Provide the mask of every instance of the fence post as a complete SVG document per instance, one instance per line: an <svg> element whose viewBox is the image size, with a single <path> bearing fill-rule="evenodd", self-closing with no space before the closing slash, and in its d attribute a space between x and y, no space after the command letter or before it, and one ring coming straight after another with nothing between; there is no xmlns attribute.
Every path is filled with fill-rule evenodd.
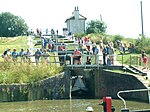
<svg viewBox="0 0 150 112"><path fill-rule="evenodd" d="M64 64L66 67L66 54L62 57L64 57Z"/></svg>
<svg viewBox="0 0 150 112"><path fill-rule="evenodd" d="M131 54L130 56L130 67L131 65Z"/></svg>

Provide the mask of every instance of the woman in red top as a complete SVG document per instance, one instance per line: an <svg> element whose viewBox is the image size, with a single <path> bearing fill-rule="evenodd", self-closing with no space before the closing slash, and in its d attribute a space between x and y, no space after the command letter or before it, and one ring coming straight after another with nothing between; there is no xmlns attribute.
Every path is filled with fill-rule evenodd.
<svg viewBox="0 0 150 112"><path fill-rule="evenodd" d="M74 64L80 64L81 53L77 48L74 52L74 57L73 58Z"/></svg>
<svg viewBox="0 0 150 112"><path fill-rule="evenodd" d="M143 69L149 68L147 67L148 59L145 53L144 52L142 59L143 60L144 68Z"/></svg>

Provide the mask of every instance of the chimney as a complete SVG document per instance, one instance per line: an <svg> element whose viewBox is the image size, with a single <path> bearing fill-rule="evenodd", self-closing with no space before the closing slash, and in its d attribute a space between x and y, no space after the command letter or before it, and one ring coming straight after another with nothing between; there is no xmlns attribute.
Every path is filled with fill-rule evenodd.
<svg viewBox="0 0 150 112"><path fill-rule="evenodd" d="M79 6L75 7L75 9L74 13L75 19L79 19L79 12L78 7Z"/></svg>
<svg viewBox="0 0 150 112"><path fill-rule="evenodd" d="M78 7L78 5L76 10L78 10L79 12Z"/></svg>

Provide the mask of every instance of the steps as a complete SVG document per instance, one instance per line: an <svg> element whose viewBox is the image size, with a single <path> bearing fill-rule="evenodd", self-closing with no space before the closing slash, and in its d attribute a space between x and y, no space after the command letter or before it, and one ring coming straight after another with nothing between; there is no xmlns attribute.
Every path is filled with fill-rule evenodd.
<svg viewBox="0 0 150 112"><path fill-rule="evenodd" d="M147 76L147 73L142 71L142 70L134 66L130 65L129 68L129 69L135 73L136 74L138 74L142 76Z"/></svg>

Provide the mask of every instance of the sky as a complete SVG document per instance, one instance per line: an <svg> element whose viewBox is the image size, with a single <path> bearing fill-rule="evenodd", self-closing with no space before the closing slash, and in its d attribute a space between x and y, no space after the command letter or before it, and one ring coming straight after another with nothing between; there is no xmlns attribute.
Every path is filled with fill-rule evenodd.
<svg viewBox="0 0 150 112"><path fill-rule="evenodd" d="M71 16L73 11L74 11L75 6L79 6L79 13L85 17L87 18L86 22L93 20L100 19L100 14L101 16L103 21L106 23L107 27L106 32L107 30L107 34L114 35L121 35L125 37L129 37L136 38L142 33L141 22L141 10L140 1L142 1L143 17L143 22L144 34L149 37L150 37L150 12L149 14L150 9L149 4L150 6L150 0L0 0L0 13L5 12L10 12L15 15L20 16L25 20L30 29L34 29L39 28L43 30L43 32L46 28L51 29L52 27L55 31L58 29L59 33L62 33L62 28L65 28L66 26L65 20Z"/></svg>

